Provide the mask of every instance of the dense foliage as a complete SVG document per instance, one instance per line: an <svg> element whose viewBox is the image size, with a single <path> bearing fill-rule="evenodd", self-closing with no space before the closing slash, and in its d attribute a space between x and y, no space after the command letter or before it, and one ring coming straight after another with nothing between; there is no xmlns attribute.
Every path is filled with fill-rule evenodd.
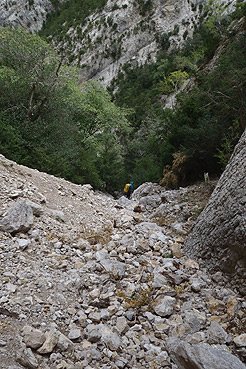
<svg viewBox="0 0 246 369"><path fill-rule="evenodd" d="M124 111L113 104L108 94L98 82L92 81L85 84L80 88L77 86L78 72L75 68L65 66L52 47L42 40L39 36L28 34L24 30L1 27L0 32L1 43L0 48L0 128L1 132L0 141L0 152L9 158L24 164L68 179L77 183L90 183L97 188L103 189L111 192L119 188L124 181L123 150L122 141L129 131L129 125Z"/></svg>
<svg viewBox="0 0 246 369"><path fill-rule="evenodd" d="M171 187L184 185L200 178L205 171L212 175L219 175L224 168L240 135L245 128L246 120L246 61L245 4L239 1L236 12L229 17L223 17L223 10L214 0L210 0L208 8L204 7L204 15L191 40L184 34L185 43L181 49L170 49L169 34L155 35L160 48L156 63L132 67L129 63L123 66L122 71L107 92L95 80L78 87L78 69L64 65L64 59L46 42L38 36L29 34L20 29L0 28L0 152L15 161L79 183L90 183L95 187L112 193L122 188L126 180L133 180L135 187L146 181L159 181L164 176L161 183ZM59 40L74 23L83 24L87 15L93 10L105 4L106 0L74 0L62 3L52 0L57 12L51 14L41 34L54 36ZM135 4L144 13L151 11L151 1L143 2L137 0ZM215 63L209 64L217 50L219 50ZM172 98L176 102L170 109Z"/></svg>
<svg viewBox="0 0 246 369"><path fill-rule="evenodd" d="M70 27L74 27L77 25L82 26L85 22L87 16L92 12L96 10L100 11L100 10L107 2L107 0L73 0L61 2L61 3L57 0L51 0L55 10L48 14L47 20L41 32L41 36L52 37L59 41L63 39Z"/></svg>
<svg viewBox="0 0 246 369"><path fill-rule="evenodd" d="M134 129L134 133L128 145L128 156L130 160L126 160L126 167L136 182L149 181L158 181L162 176L162 170L166 174L172 170L171 166L173 159L175 167L179 161L178 178L171 186L186 184L202 177L204 172L208 172L212 175L219 175L227 162L240 135L245 128L246 112L246 72L245 68L246 48L245 20L238 26L229 23L236 17L241 17L245 7L243 3L232 17L222 18L214 13L196 29L193 39L187 39L183 49L166 50L167 41L159 53L157 63L134 67L124 65L122 72L109 89L118 105L131 107L134 111L130 119ZM163 108L172 94L177 92L182 85L183 89L176 97L177 103L173 109ZM214 67L209 71L207 67L219 44L222 49ZM186 88L186 82L188 78L190 82ZM113 94L117 85L117 92Z"/></svg>

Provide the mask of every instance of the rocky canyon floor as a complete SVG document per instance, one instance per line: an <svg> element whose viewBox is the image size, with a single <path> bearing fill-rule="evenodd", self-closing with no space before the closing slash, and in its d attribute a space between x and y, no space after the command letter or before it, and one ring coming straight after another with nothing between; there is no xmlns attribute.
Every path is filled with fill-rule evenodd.
<svg viewBox="0 0 246 369"><path fill-rule="evenodd" d="M212 275L196 261L186 257L183 252L183 244L197 217L207 202L215 183L208 184L200 183L184 188L168 191L156 184L146 183L135 190L131 200L121 197L117 200L110 196L93 190L90 185L76 185L64 180L17 164L0 155L0 257L1 261L0 302L0 368L5 369L67 369L156 368L173 369L244 369L246 356L246 303L220 271Z"/></svg>

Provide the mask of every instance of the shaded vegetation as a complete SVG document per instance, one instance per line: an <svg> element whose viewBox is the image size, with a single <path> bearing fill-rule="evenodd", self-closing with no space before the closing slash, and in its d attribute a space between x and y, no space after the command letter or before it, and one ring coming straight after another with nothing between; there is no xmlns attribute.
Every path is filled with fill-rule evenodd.
<svg viewBox="0 0 246 369"><path fill-rule="evenodd" d="M170 34L156 34L159 50L156 62L134 67L128 63L123 66L121 72L106 92L98 82L92 80L79 88L77 84L79 70L64 64L64 59L44 40L54 36L55 42L69 40L68 30L84 24L87 15L105 5L106 0L75 0L61 3L57 0L51 0L56 11L50 14L40 36L31 35L20 29L0 28L1 43L0 48L0 152L15 161L70 180L76 183L90 183L96 188L113 193L123 187L125 181L133 180L135 187L146 181L156 182L162 179L162 185L173 188L190 183L203 177L204 172L218 176L225 166L237 141L246 126L246 43L245 22L246 4L238 2L236 11L230 16L224 17L222 7L212 0L203 9L203 14L192 39L185 34L183 48L169 50L169 39L177 29ZM136 0L134 5L145 15L152 12L151 0L143 2ZM111 56L116 59L122 51L119 40L112 40ZM220 50L214 66L209 69L209 64L219 46ZM170 104L170 98L174 98L177 104ZM88 36L91 24L87 24ZM240 23L236 26L237 22L242 16Z"/></svg>
<svg viewBox="0 0 246 369"><path fill-rule="evenodd" d="M90 183L97 188L112 192L119 188L125 180L123 160L124 147L121 142L130 130L125 111L117 107L111 102L108 94L98 82L92 81L79 88L77 84L78 78L78 69L64 65L60 56L56 54L53 48L38 36L29 34L21 29L1 28L0 33L1 42L0 47L0 127L1 131L0 142L0 152L9 158L25 165L63 177L77 183Z"/></svg>
<svg viewBox="0 0 246 369"><path fill-rule="evenodd" d="M162 183L171 187L188 184L195 180L202 178L204 172L209 172L211 176L220 174L232 152L235 144L245 128L246 110L246 71L245 67L246 53L245 45L246 41L245 20L237 30L236 24L228 26L233 19L241 16L243 4L233 16L221 19L217 16L216 20L210 18L198 27L192 39L187 39L182 49L174 49L170 52L165 48L159 52L156 63L134 67L127 64L109 89L118 105L124 107L131 107L134 112L129 119L134 129L134 134L128 145L128 155L126 159L126 168L132 175L135 182L141 183L143 179L150 181L159 181L164 167L164 179ZM173 109L163 108L170 95L178 90L182 85L184 89L176 97L177 103ZM210 71L206 69L209 62L219 46L223 47L215 66ZM193 81L188 88L184 88L188 77ZM176 167L179 158L178 176ZM233 135L230 134L233 126Z"/></svg>

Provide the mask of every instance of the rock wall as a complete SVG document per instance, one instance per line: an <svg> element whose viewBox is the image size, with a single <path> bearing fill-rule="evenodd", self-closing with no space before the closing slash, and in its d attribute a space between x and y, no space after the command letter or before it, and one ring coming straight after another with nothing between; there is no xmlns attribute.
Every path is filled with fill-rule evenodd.
<svg viewBox="0 0 246 369"><path fill-rule="evenodd" d="M163 42L163 38L167 33L171 47L175 45L181 45L186 37L192 36L194 27L198 23L200 14L207 1L195 0L153 0L149 1L117 0L113 2L109 0L103 11L94 13L89 16L84 26L80 25L70 28L65 38L57 45L57 40L53 40L55 46L62 47L69 52L73 64L81 67L80 80L82 82L91 78L97 78L107 87L126 63L142 65L146 62L154 61L159 47L158 41ZM4 25L11 24L24 26L32 32L39 31L48 14L53 10L51 0L24 0L14 1L0 0L0 24ZM227 3L226 11L230 12L237 0L233 0L228 3L223 0L217 0L221 3Z"/></svg>
<svg viewBox="0 0 246 369"><path fill-rule="evenodd" d="M235 286L238 287L242 294L246 294L246 198L246 131L245 131L236 147L232 156L211 197L206 207L200 216L195 226L185 244L185 250L190 256L202 258L204 263L206 263L213 271L220 270L231 275L235 280Z"/></svg>
<svg viewBox="0 0 246 369"><path fill-rule="evenodd" d="M53 10L52 4L50 0L32 0L34 1L26 0L17 0L19 1L11 0L0 0L0 25L7 25L22 26L29 29L32 33L33 32L39 31L42 27L44 21L46 20L47 14Z"/></svg>
<svg viewBox="0 0 246 369"><path fill-rule="evenodd" d="M88 32L88 24L90 25L89 40L85 38L79 42L77 37L78 31L75 29L70 29L71 35L74 39L74 48L73 53L75 57L75 62L79 64L82 69L80 76L81 82L90 78L98 78L106 88L110 83L118 74L126 63L141 65L147 62L155 61L157 52L160 46L157 40L163 40L163 35L168 35L168 39L171 47L181 45L187 37L191 37L193 33L195 25L198 23L200 14L206 1L194 0L152 0L150 9L144 15L141 11L141 7L136 5L136 1L132 0L124 1L118 0L112 4L109 0L103 12L99 14L94 14L88 18L87 25L80 30L83 34ZM235 2L234 0L228 6L227 11L231 11Z"/></svg>

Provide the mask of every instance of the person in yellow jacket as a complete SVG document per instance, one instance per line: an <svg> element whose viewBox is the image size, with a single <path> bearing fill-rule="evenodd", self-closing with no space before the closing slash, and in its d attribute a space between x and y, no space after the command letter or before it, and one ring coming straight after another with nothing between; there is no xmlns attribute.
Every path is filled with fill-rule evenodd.
<svg viewBox="0 0 246 369"><path fill-rule="evenodd" d="M127 183L124 188L124 192L127 198L130 199L131 194L133 191L133 182L129 183Z"/></svg>

